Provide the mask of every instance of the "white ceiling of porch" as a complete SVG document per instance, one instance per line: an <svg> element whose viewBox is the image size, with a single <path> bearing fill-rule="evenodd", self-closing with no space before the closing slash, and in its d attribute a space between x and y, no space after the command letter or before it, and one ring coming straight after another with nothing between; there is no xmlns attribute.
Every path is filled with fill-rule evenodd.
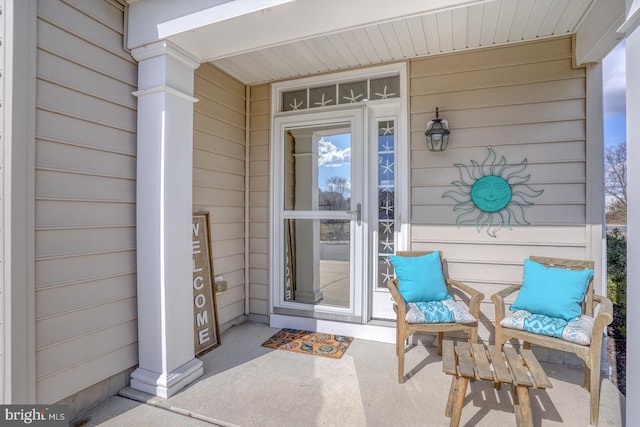
<svg viewBox="0 0 640 427"><path fill-rule="evenodd" d="M314 21L339 13L354 13L354 6L369 3L343 0L341 9L335 8L336 2L312 0L314 4L333 8L333 12L317 9L315 14L299 15L303 4L308 12L313 12L311 3L299 1L273 7L257 17L255 13L182 32L166 35L174 43L189 50L247 84L254 84L423 56L454 52L576 33L585 22L593 20L593 10L598 0L502 0L460 1L453 7L432 9L438 4L447 2L423 1L425 11L421 13L412 12L393 19L379 19L373 15L371 23L354 18L355 26L342 25L344 17L324 26ZM300 20L309 20L309 31L305 34L300 25ZM604 3L620 5L620 0L600 2L599 8L607 12ZM387 3L404 6L405 0L394 0ZM615 20L621 20L624 15L616 11ZM291 25L291 37L287 39L287 25ZM269 33L269 28L280 35L276 37ZM299 13L293 16L294 3ZM602 17L610 22L614 18ZM274 22L279 26L274 31Z"/></svg>

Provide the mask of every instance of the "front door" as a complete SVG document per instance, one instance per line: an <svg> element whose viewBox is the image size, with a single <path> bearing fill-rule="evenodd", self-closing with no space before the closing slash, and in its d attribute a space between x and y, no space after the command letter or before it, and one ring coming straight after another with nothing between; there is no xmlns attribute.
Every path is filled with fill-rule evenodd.
<svg viewBox="0 0 640 427"><path fill-rule="evenodd" d="M275 314L362 323L377 319L396 319L386 281L395 275L388 256L399 250L408 249L409 221L409 175L407 135L406 70L402 64L386 66L274 84L272 95L273 126L271 160L271 283L271 310Z"/></svg>

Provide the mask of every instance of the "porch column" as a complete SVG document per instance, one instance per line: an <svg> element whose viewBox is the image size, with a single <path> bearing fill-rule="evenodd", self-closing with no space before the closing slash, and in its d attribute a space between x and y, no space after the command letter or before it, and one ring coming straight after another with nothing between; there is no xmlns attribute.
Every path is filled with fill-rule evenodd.
<svg viewBox="0 0 640 427"><path fill-rule="evenodd" d="M138 62L138 91L134 93L138 98L137 177L137 282L139 367L131 374L131 387L166 399L203 374L203 363L194 357L191 225L192 221L192 156L193 134L193 92L194 70L199 64L197 59L166 41L159 41L132 50L132 54Z"/></svg>
<svg viewBox="0 0 640 427"><path fill-rule="evenodd" d="M627 297L628 307L627 314L626 411L627 424L631 425L640 419L640 339L638 332L640 328L640 312L637 306L640 302L640 264L636 261L640 260L640 123L638 119L640 115L640 80L638 73L640 66L640 30L636 27L640 26L640 0L627 0L627 19L619 31L626 35L626 95L627 139L627 194L628 198L627 215Z"/></svg>

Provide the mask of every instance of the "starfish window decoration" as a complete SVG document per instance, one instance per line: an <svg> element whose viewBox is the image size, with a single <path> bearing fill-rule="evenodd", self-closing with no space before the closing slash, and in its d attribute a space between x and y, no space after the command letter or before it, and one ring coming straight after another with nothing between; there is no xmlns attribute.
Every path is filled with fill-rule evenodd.
<svg viewBox="0 0 640 427"><path fill-rule="evenodd" d="M391 135L393 134L394 126L391 126L388 121L386 127L382 127L381 129L383 132L383 136L387 135ZM385 87L386 89L386 86Z"/></svg>
<svg viewBox="0 0 640 427"><path fill-rule="evenodd" d="M294 98L293 100L293 104L289 104L289 108L290 106L294 111L299 110L302 105L303 105L303 101L301 100L298 104L297 99L298 98Z"/></svg>
<svg viewBox="0 0 640 427"><path fill-rule="evenodd" d="M390 212L393 212L394 206L393 208L393 203L388 200L385 200L381 206L383 210L384 210L386 215L389 215Z"/></svg>
<svg viewBox="0 0 640 427"><path fill-rule="evenodd" d="M383 246L383 250L387 250L392 251L394 243L392 239L390 242L388 237L386 237L385 241L383 241L381 242Z"/></svg>
<svg viewBox="0 0 640 427"><path fill-rule="evenodd" d="M391 266L391 262L389 257L384 255L383 260L384 265L389 266ZM387 271L388 273L388 270Z"/></svg>
<svg viewBox="0 0 640 427"><path fill-rule="evenodd" d="M330 104L333 100L334 99L331 99L325 100L325 94L323 93L321 97L321 101L313 103L315 104L313 105L317 105L320 107L324 107Z"/></svg>
<svg viewBox="0 0 640 427"><path fill-rule="evenodd" d="M392 275L388 269L385 273L381 273L383 277L383 282L387 282L389 280L393 279L393 273Z"/></svg>
<svg viewBox="0 0 640 427"><path fill-rule="evenodd" d="M381 222L381 224L384 228L383 230L383 234L391 234L392 232L391 227L393 226L393 222L391 221L383 221L385 222Z"/></svg>
<svg viewBox="0 0 640 427"><path fill-rule="evenodd" d="M350 89L350 96L343 96L343 98L351 103L357 103L359 98L360 98L364 95L362 94L355 95L353 89Z"/></svg>
<svg viewBox="0 0 640 427"><path fill-rule="evenodd" d="M385 153L393 153L394 148L392 144L390 143L385 143L382 148L383 149L382 152Z"/></svg>
<svg viewBox="0 0 640 427"><path fill-rule="evenodd" d="M395 95L396 95L395 93L391 92L392 93L387 93L387 85L385 85L382 93L375 92L375 95L379 96L381 100L382 99L386 99Z"/></svg>
<svg viewBox="0 0 640 427"><path fill-rule="evenodd" d="M383 174L392 174L393 172L393 170L394 162L389 162L389 160L388 159L386 165L381 165L383 170L382 169Z"/></svg>

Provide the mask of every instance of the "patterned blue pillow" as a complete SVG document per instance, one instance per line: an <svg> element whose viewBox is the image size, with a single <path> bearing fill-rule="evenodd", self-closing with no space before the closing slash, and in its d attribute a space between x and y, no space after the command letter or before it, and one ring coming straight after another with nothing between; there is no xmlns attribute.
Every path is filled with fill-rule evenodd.
<svg viewBox="0 0 640 427"><path fill-rule="evenodd" d="M400 294L406 302L442 301L448 297L445 280L443 275L440 257L440 253L437 251L426 255L414 257L410 257L393 255L389 256L394 268Z"/></svg>

